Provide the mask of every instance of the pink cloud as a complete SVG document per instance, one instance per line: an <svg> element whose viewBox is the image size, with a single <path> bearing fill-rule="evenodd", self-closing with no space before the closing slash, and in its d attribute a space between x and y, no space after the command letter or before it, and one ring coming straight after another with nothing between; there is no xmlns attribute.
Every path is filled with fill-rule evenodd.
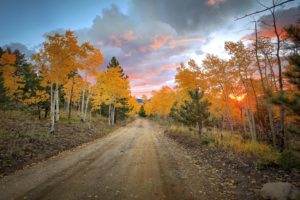
<svg viewBox="0 0 300 200"><path fill-rule="evenodd" d="M140 47L139 50L140 52L144 53L149 49L146 47Z"/></svg>
<svg viewBox="0 0 300 200"><path fill-rule="evenodd" d="M226 1L224 0L208 0L207 3L209 5L214 5L218 4L223 3Z"/></svg>
<svg viewBox="0 0 300 200"><path fill-rule="evenodd" d="M152 44L149 46L153 49L160 49L165 44L169 41L170 37L170 35L162 36L155 35L153 38Z"/></svg>
<svg viewBox="0 0 300 200"><path fill-rule="evenodd" d="M160 69L162 70L166 70L175 69L179 66L173 65L175 64L171 64L169 65L161 66Z"/></svg>
<svg viewBox="0 0 300 200"><path fill-rule="evenodd" d="M132 85L132 88L134 88L133 90L138 88L141 87L150 87L157 86L166 82L163 80L155 80L157 81L148 82L148 83L146 82L136 83Z"/></svg>
<svg viewBox="0 0 300 200"><path fill-rule="evenodd" d="M121 47L122 46L122 42L120 37L117 35L111 35L110 38L109 43L108 41L109 45L116 47Z"/></svg>
<svg viewBox="0 0 300 200"><path fill-rule="evenodd" d="M124 54L126 58L127 57L130 57L132 54L132 52L130 51Z"/></svg>
<svg viewBox="0 0 300 200"><path fill-rule="evenodd" d="M276 35L273 29L261 28L258 33L258 37L263 38L268 38L272 39L276 38ZM281 38L284 38L286 35L286 31L285 33L284 27L278 25L277 29ZM254 40L256 39L254 34L250 34L252 35L248 35L241 37L241 40ZM296 26L300 28L300 25L295 24L297 25Z"/></svg>
<svg viewBox="0 0 300 200"><path fill-rule="evenodd" d="M171 64L169 65L165 65L158 68L152 69L147 69L146 71L150 73L157 73L162 71L175 69L179 66L174 65L176 64Z"/></svg>
<svg viewBox="0 0 300 200"><path fill-rule="evenodd" d="M131 94L136 97L142 97L144 95L148 96L146 97L151 97L152 95L152 90L147 90L143 91L132 91L132 93Z"/></svg>
<svg viewBox="0 0 300 200"><path fill-rule="evenodd" d="M144 82L142 83L133 84L132 87L143 87L148 85L148 84Z"/></svg>
<svg viewBox="0 0 300 200"><path fill-rule="evenodd" d="M173 48L177 45L182 43L193 42L204 42L205 40L205 39L201 37L198 37L194 38L184 38L171 40L168 45L170 47L168 48Z"/></svg>
<svg viewBox="0 0 300 200"><path fill-rule="evenodd" d="M123 39L127 41L132 41L136 39L137 38L136 34L132 31L129 31L127 32L123 35L122 36Z"/></svg>
<svg viewBox="0 0 300 200"><path fill-rule="evenodd" d="M296 8L292 8L285 10L281 10L276 13L278 17L276 21L278 31L280 35L280 37L284 38L285 34L286 34L284 28L285 27L291 24L293 24L298 27L300 27L300 26L297 22L297 16L299 12L299 9L295 7ZM265 15L267 16L263 16L258 20L262 22L264 22L259 24L258 29L258 36L260 37L274 39L276 36L273 27L268 25L272 25L273 20L271 15ZM241 40L255 40L255 34L253 33L242 37Z"/></svg>
<svg viewBox="0 0 300 200"><path fill-rule="evenodd" d="M153 78L155 75L156 74L151 74L145 73L143 74L130 74L128 75L129 79L129 80L134 81L144 80Z"/></svg>
<svg viewBox="0 0 300 200"><path fill-rule="evenodd" d="M110 45L115 47L119 47L119 48L121 47L123 43L129 42L135 40L137 37L133 31L130 31L126 32L126 33L122 35L123 34L117 35L111 35L109 40L108 43Z"/></svg>

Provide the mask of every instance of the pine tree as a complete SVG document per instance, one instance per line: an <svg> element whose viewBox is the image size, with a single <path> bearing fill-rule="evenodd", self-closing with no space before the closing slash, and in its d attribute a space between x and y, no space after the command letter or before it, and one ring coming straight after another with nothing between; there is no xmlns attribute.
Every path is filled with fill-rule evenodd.
<svg viewBox="0 0 300 200"><path fill-rule="evenodd" d="M143 104L140 108L139 112L139 116L142 117L146 117L146 113L144 107L144 106Z"/></svg>
<svg viewBox="0 0 300 200"><path fill-rule="evenodd" d="M197 128L200 134L201 130L204 124L206 124L208 119L210 115L209 111L208 111L210 104L208 101L203 99L204 95L204 93L200 91L198 90L200 89L197 89L189 91L190 100L185 100L183 104L181 106L176 112L175 107L173 107L171 113L171 117L176 120L186 125L197 127Z"/></svg>
<svg viewBox="0 0 300 200"><path fill-rule="evenodd" d="M287 33L288 38L291 40L292 44L288 47L292 52L290 56L289 57L289 64L290 64L287 70L286 75L288 78L290 83L296 86L298 90L299 91L295 93L291 99L283 98L282 100L287 107L294 113L299 116L300 116L300 92L299 94L300 86L300 28L292 25L285 29Z"/></svg>
<svg viewBox="0 0 300 200"><path fill-rule="evenodd" d="M119 100L118 98L116 103L120 105L116 109L115 107L114 115L115 115L114 119L114 123L116 123L117 119L121 119L120 120L127 118L128 114L130 111L130 109L128 103L128 99L126 98L120 98ZM113 68L118 68L118 72L119 72L121 78L127 81L128 77L124 72L124 71L116 57L113 56L107 66L108 69ZM104 108L109 109L109 106L104 106ZM105 114L105 111L104 112Z"/></svg>
<svg viewBox="0 0 300 200"><path fill-rule="evenodd" d="M124 72L124 71L116 57L113 56L111 59L112 60L108 63L107 68L119 68L119 72L120 72L122 78L127 79L128 79L128 77Z"/></svg>

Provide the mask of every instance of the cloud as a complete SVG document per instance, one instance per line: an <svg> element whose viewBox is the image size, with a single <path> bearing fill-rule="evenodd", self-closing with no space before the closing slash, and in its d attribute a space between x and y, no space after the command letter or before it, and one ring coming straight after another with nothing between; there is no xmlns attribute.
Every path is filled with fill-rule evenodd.
<svg viewBox="0 0 300 200"><path fill-rule="evenodd" d="M185 38L175 39L169 42L169 48L173 48L177 45L184 44L182 43L195 42L203 42L206 40L202 37L197 37L195 38Z"/></svg>
<svg viewBox="0 0 300 200"><path fill-rule="evenodd" d="M151 69L147 69L147 72L152 73L157 73L168 70L174 70L179 66L174 64L168 64L170 65L165 65L160 67Z"/></svg>
<svg viewBox="0 0 300 200"><path fill-rule="evenodd" d="M160 49L163 45L167 43L170 38L170 35L162 36L155 35L153 38L153 41L151 45L149 46L153 49Z"/></svg>
<svg viewBox="0 0 300 200"><path fill-rule="evenodd" d="M224 1L216 0L212 1L200 0L185 0L184 2L181 0L150 0L144 1L136 0L132 0L133 3L131 12L133 12L137 15L147 19L149 18L157 20L165 23L169 25L175 30L177 34L182 35L193 35L197 34L198 35L203 36L219 29L225 26L235 18L233 17L244 14L256 5L256 2L251 0L244 1L238 0L230 0ZM216 6L212 6L212 4L219 4Z"/></svg>
<svg viewBox="0 0 300 200"><path fill-rule="evenodd" d="M137 37L133 31L129 31L127 32L122 36L123 38L124 39L128 41L132 41L136 39Z"/></svg>
<svg viewBox="0 0 300 200"><path fill-rule="evenodd" d="M209 5L216 5L222 3L226 2L224 1L226 0L208 0L207 3Z"/></svg>
<svg viewBox="0 0 300 200"><path fill-rule="evenodd" d="M124 69L125 73L129 75L129 79L131 82L133 94L142 94L143 91L150 94L153 89L157 89L163 84L174 85L174 76L176 72L176 66L181 62L185 62L189 60L192 54L199 53L203 53L202 46L209 42L211 34L225 27L233 21L234 17L245 13L254 6L255 1L225 0L184 0L149 0L145 1L135 0L129 2L128 12L124 13L116 5L103 9L101 13L93 20L92 26L84 29L76 30L76 34L79 38L79 42L89 41L103 52L105 58L104 67L109 62L112 56L116 56Z"/></svg>
<svg viewBox="0 0 300 200"><path fill-rule="evenodd" d="M4 44L3 49L9 48L14 51L14 50L18 50L22 53L25 54L25 57L30 58L33 53L35 53L35 50L34 49L30 49L26 46L24 44L18 43L11 43L6 45L5 46Z"/></svg>
<svg viewBox="0 0 300 200"><path fill-rule="evenodd" d="M276 22L278 31L282 37L284 31L284 27L292 24L296 25L296 23L299 27L299 24L297 24L298 20L300 17L299 11L300 7L291 7L293 8L283 10L279 10L276 14ZM259 21L258 32L259 37L271 38L275 38L276 37L273 26L272 27L273 20L272 16L270 13L259 18L258 23ZM240 39L245 40L255 40L255 33L250 33L252 34L244 36Z"/></svg>
<svg viewBox="0 0 300 200"><path fill-rule="evenodd" d="M107 44L111 46L117 47L121 47L123 45L136 39L136 37L137 37L133 31L129 31L123 34L115 35L111 35L109 40ZM103 45L103 41L100 40L97 42L101 42L98 44Z"/></svg>

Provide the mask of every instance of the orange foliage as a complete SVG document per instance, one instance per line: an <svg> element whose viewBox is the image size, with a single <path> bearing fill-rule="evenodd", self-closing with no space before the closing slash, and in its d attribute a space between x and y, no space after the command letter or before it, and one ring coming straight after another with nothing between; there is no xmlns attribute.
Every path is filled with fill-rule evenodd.
<svg viewBox="0 0 300 200"><path fill-rule="evenodd" d="M3 79L3 84L5 89L6 95L12 99L13 100L21 100L22 96L22 92L21 90L24 86L24 81L22 76L18 75L17 76L16 70L17 70L15 66L14 65L16 60L16 56L13 54L8 53L10 52L5 52L0 59L0 65L4 65L1 71L4 81Z"/></svg>
<svg viewBox="0 0 300 200"><path fill-rule="evenodd" d="M158 91L154 91L151 100L146 103L145 106L145 110L147 115L157 115L165 117L169 114L172 107L175 101L175 92L170 88L166 86L164 86Z"/></svg>

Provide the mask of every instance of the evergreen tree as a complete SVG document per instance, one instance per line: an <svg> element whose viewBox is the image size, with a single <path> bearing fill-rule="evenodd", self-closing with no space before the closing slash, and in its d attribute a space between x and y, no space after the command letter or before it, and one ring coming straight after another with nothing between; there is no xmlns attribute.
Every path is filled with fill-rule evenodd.
<svg viewBox="0 0 300 200"><path fill-rule="evenodd" d="M122 120L128 117L128 114L130 111L128 103L128 99L124 98L117 100L117 103L123 105L117 108L116 107L115 119L114 117L115 123L118 119ZM124 71L116 57L113 56L107 66L107 68L119 68L119 72L120 72L122 78L124 79L128 79L128 77L124 72ZM110 108L107 106L106 106L101 107L108 110ZM104 111L104 113L108 113L108 111Z"/></svg>
<svg viewBox="0 0 300 200"><path fill-rule="evenodd" d="M22 104L23 103L36 96L36 91L39 90L44 90L44 88L40 86L41 78L43 77L38 77L37 73L32 69L32 67L25 58L25 55L23 54L18 50L17 49L13 51L9 48L5 50L4 50L0 48L0 58L6 52L15 56L16 59L14 64L13 65L15 68L14 76L19 77L21 77L18 79L23 80L18 82L19 83L23 85L23 87L19 88L18 89L18 90L22 96L19 100ZM1 68L4 67L0 65L0 99L1 104L4 104L9 105L10 101L9 102L9 97L6 96L6 90L3 84L4 78L2 73L2 69Z"/></svg>
<svg viewBox="0 0 300 200"><path fill-rule="evenodd" d="M144 107L144 106L143 104L140 108L139 113L138 113L140 117L146 117L146 113Z"/></svg>
<svg viewBox="0 0 300 200"><path fill-rule="evenodd" d="M289 109L294 113L300 116L300 92L299 94L300 86L300 28L292 25L285 29L288 37L291 41L292 42L289 48L292 52L290 56L289 57L289 62L290 66L287 70L286 75L288 78L290 83L294 84L297 88L299 92L294 94L292 99L288 100L284 98L284 102Z"/></svg>
<svg viewBox="0 0 300 200"><path fill-rule="evenodd" d="M210 104L207 100L203 100L204 93L197 89L193 91L189 91L190 100L185 100L182 106L178 109L174 108L176 107L174 106L171 111L170 116L171 117L175 120L189 126L197 127L199 131L199 133L201 133L201 129L203 125L207 123L210 115L209 111L208 111Z"/></svg>
<svg viewBox="0 0 300 200"><path fill-rule="evenodd" d="M114 68L119 68L119 72L122 74L122 78L127 79L129 78L127 77L129 76L125 75L124 71L116 57L113 56L111 59L112 60L108 63L107 68L112 68L116 67Z"/></svg>

